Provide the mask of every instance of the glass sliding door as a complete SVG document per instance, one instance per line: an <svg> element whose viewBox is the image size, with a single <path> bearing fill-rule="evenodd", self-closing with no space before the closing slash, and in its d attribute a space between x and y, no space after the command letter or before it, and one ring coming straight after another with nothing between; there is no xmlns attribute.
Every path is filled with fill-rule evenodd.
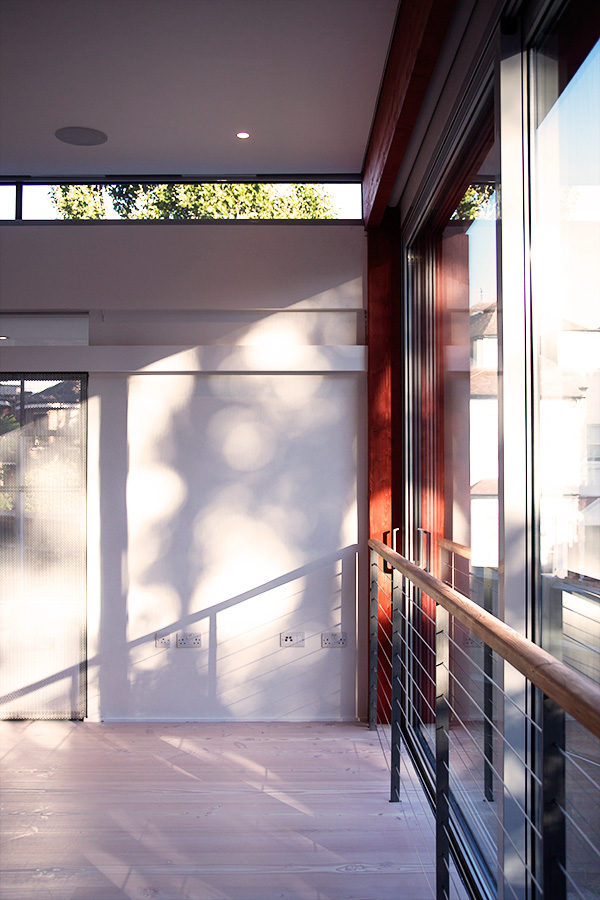
<svg viewBox="0 0 600 900"><path fill-rule="evenodd" d="M51 718L78 719L85 717L86 487L86 378L81 375L47 375L0 376L0 608L2 692L0 710L1 718Z"/></svg>
<svg viewBox="0 0 600 900"><path fill-rule="evenodd" d="M600 683L600 4L571 0L536 0L519 5L519 15L499 23L493 104L466 98L417 192L403 196L406 266L404 399L404 554L596 683ZM492 652L418 591L409 597L413 628L412 679L407 677L406 739L430 796L443 824L459 871L470 879L472 897L600 897L600 744Z"/></svg>
<svg viewBox="0 0 600 900"><path fill-rule="evenodd" d="M438 451L442 453L443 516L440 525L440 578L489 611L498 614L498 355L496 242L498 157L495 145L489 145L441 232L438 244L437 285L438 326L440 331L438 358L442 404L442 437ZM498 698L492 678L499 682L499 674L490 649L454 620L450 627L449 656L449 747L450 779L457 829L479 857L484 881L493 892L498 849L499 803L499 747L496 732L499 722Z"/></svg>
<svg viewBox="0 0 600 900"><path fill-rule="evenodd" d="M587 9L571 7L536 40L531 56L533 125L532 132L532 294L534 325L535 419L535 463L537 514L538 614L541 643L554 655L598 684L600 679L600 6L591 3ZM568 896L600 896L600 858L596 849L600 844L600 813L592 787L599 783L600 743L568 717L562 757L566 777L565 816L565 857L560 864L567 883Z"/></svg>
<svg viewBox="0 0 600 900"><path fill-rule="evenodd" d="M406 528L412 559L483 607L498 613L498 360L496 232L499 156L494 138L492 102L488 101L477 118L477 127L460 138L454 161L408 251L409 292L407 365L412 407L412 444L406 455L414 461L406 483L416 486ZM448 746L451 842L458 857L475 861L477 896L494 896L502 795L498 785L501 752L496 735L501 713L492 679L501 680L490 651L458 624L450 621L448 649ZM412 748L426 773L438 766L436 740L435 632L438 612L429 598L418 594L413 605L413 625L416 633L411 711Z"/></svg>

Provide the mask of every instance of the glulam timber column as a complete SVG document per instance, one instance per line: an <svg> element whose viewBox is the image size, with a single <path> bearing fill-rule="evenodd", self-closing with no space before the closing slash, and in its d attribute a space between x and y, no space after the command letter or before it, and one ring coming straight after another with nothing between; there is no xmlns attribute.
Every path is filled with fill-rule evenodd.
<svg viewBox="0 0 600 900"><path fill-rule="evenodd" d="M369 519L370 537L384 540L384 534L391 529L392 501L391 493L392 481L392 413L391 409L392 391L392 317L391 312L392 274L392 237L388 229L378 228L368 231L368 353L369 453Z"/></svg>
<svg viewBox="0 0 600 900"><path fill-rule="evenodd" d="M403 399L401 355L402 339L396 321L400 319L400 282L395 270L400 268L401 244L397 213L389 205L409 142L456 6L456 0L401 0L363 169L363 215L368 237L369 455L369 513L370 537L391 542L394 524L401 521L400 509L394 510L394 493L398 502L403 495L401 482L393 492L393 480L402 478L402 458L393 459L393 444L398 446L402 432ZM384 598L391 597L391 576L381 573L380 580L379 638L391 650L391 608L387 613ZM378 710L381 715L384 707L389 711L391 676L380 657L379 665Z"/></svg>
<svg viewBox="0 0 600 900"><path fill-rule="evenodd" d="M381 227L368 230L368 400L369 520L369 537L391 543L392 529L392 492L393 470L392 439L392 385L393 323L392 308L394 289L394 235L390 229ZM377 718L379 722L387 722L391 699L391 669L386 658L385 648L391 648L391 576L380 571L379 577L378 646L380 650L378 655Z"/></svg>

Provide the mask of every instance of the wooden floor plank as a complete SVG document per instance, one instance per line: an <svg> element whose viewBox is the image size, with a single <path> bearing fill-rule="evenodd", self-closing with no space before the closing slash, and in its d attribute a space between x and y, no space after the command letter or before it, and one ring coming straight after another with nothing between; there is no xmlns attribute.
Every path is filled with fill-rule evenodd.
<svg viewBox="0 0 600 900"><path fill-rule="evenodd" d="M377 735L360 724L79 723L51 722L4 722L0 724L3 814L1 899L6 900L322 900L433 900L432 826L423 807L409 799L397 804L388 803L389 773ZM414 775L406 781L407 791L415 792Z"/></svg>

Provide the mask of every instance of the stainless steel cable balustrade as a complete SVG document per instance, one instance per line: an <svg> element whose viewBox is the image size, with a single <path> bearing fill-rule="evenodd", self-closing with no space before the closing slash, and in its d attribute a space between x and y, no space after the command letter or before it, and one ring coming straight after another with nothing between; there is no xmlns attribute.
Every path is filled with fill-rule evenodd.
<svg viewBox="0 0 600 900"><path fill-rule="evenodd" d="M516 632L491 612L498 605L495 572L467 573L455 565L455 555L468 560L469 549L454 544L444 547L451 555L448 574L450 584L444 584L379 541L370 540L371 574L370 727L385 732L385 744L390 755L391 801L400 800L400 746L409 750L436 821L436 888L438 900L448 900L457 894L450 875L453 861L470 895L478 900L513 897L517 900L591 900L600 894L600 686L587 677L586 655L597 653L594 630L587 635L581 621L572 623L564 641L566 664ZM576 595L580 589L590 600L590 589L568 583L557 588ZM462 582L481 605L458 592L452 585ZM435 601L435 620L428 612L423 596ZM510 739L516 734L524 737L523 745ZM574 643L578 654L571 659Z"/></svg>

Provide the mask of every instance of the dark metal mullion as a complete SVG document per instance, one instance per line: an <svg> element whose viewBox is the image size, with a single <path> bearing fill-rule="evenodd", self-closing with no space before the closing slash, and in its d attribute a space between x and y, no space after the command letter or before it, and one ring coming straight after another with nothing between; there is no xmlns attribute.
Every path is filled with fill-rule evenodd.
<svg viewBox="0 0 600 900"><path fill-rule="evenodd" d="M403 657L404 603L403 583L404 579L398 571L394 568L392 579L392 702L391 729L391 790L390 801L397 802L400 798L400 786L401 782L400 773L402 721L405 694L402 682Z"/></svg>
<svg viewBox="0 0 600 900"><path fill-rule="evenodd" d="M23 184L19 182L15 184L15 220L22 220L23 204Z"/></svg>
<svg viewBox="0 0 600 900"><path fill-rule="evenodd" d="M377 653L378 631L378 593L379 561L378 554L371 549L370 554L370 629L369 652L369 730L377 730Z"/></svg>
<svg viewBox="0 0 600 900"><path fill-rule="evenodd" d="M448 639L449 615L439 604L436 611L436 721L435 725L436 741L436 761L435 778L436 806L435 810L436 826L436 900L449 900L450 892L449 866L450 862L450 846L449 842L450 820L449 749L449 709L447 701L449 690L449 643Z"/></svg>
<svg viewBox="0 0 600 900"><path fill-rule="evenodd" d="M360 173L305 173L283 174L279 173L233 174L192 174L162 173L93 175L85 176L80 174L72 175L61 174L30 176L0 176L0 184L33 185L49 185L60 184L77 185L96 184L100 185L123 184L204 184L223 183L246 184L262 183L299 184L362 184L362 177Z"/></svg>
<svg viewBox="0 0 600 900"><path fill-rule="evenodd" d="M565 785L566 767L564 752L566 736L566 718L564 710L545 695L542 700L542 789L541 793L542 807L542 880L544 895L557 900L567 900L567 884L565 876L566 860L566 826L564 812L566 797Z"/></svg>
<svg viewBox="0 0 600 900"><path fill-rule="evenodd" d="M483 702L484 724L484 755L485 759L484 772L484 792L485 800L491 803L494 799L493 782L494 777L493 770L493 656L491 648L484 643L484 691ZM493 613L493 570L487 566L484 570L484 592L483 603L485 611Z"/></svg>

